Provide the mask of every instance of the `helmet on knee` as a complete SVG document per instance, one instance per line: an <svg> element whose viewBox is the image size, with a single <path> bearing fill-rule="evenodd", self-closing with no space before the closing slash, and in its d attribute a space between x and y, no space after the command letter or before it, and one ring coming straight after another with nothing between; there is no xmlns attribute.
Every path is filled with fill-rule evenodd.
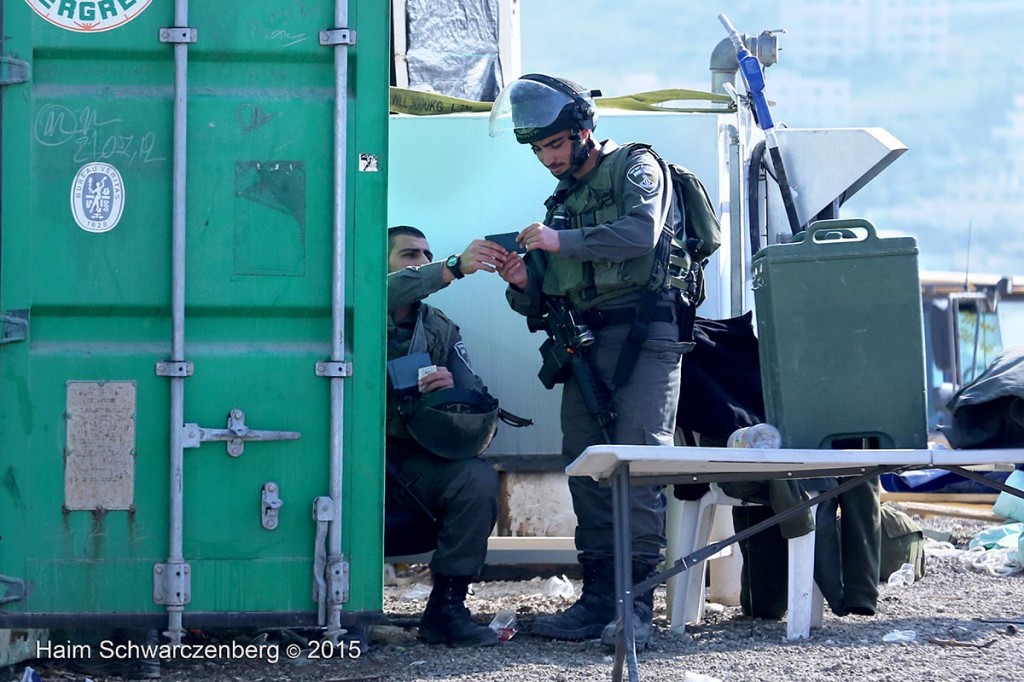
<svg viewBox="0 0 1024 682"><path fill-rule="evenodd" d="M485 451L496 433L498 416L498 401L487 393L465 388L453 387L426 393L418 399L407 399L400 408L400 413L408 431L422 447L434 454L447 459L460 460L478 456Z"/></svg>

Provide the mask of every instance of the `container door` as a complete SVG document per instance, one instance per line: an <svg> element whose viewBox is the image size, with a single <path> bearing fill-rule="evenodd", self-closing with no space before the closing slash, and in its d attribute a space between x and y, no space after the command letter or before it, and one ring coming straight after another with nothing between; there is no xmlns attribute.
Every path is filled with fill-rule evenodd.
<svg viewBox="0 0 1024 682"><path fill-rule="evenodd" d="M0 271L0 627L90 618L108 622L166 619L168 611L184 612L185 624L315 622L322 607L313 598L332 533L341 532L345 610L380 611L384 294L384 191L387 101L387 9L367 0L349 1L350 26L362 23L358 48L335 26L335 2L190 3L186 27L177 26L173 2L29 0L3 3L2 208ZM340 48L349 83L339 144L335 144L337 55ZM332 301L342 294L343 358L332 358ZM330 496L332 477L344 490L328 516L315 520L314 500ZM331 415L332 383L343 397L344 413ZM340 444L343 468L331 469L333 440ZM339 186L334 154L342 152L345 181Z"/></svg>

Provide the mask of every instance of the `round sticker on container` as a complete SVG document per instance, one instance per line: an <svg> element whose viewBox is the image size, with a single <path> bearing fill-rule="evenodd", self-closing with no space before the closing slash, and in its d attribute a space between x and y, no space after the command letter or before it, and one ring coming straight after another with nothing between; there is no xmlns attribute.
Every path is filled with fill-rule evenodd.
<svg viewBox="0 0 1024 682"><path fill-rule="evenodd" d="M152 0L25 0L35 12L48 22L70 31L90 33L106 31L120 27L135 18L147 8Z"/></svg>
<svg viewBox="0 0 1024 682"><path fill-rule="evenodd" d="M108 164L96 162L83 166L76 175L71 190L71 207L76 222L84 231L100 233L113 229L120 219L124 206L124 190L121 176L117 169Z"/></svg>

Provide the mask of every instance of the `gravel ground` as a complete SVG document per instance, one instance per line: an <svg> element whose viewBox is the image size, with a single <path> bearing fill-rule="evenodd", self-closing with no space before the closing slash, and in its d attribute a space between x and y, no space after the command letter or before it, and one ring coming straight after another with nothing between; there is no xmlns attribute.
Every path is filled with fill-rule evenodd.
<svg viewBox="0 0 1024 682"><path fill-rule="evenodd" d="M656 592L656 638L652 647L638 658L641 681L723 680L849 680L874 681L1021 680L1024 675L1024 573L1000 577L965 565L959 557L929 555L924 579L908 587L882 586L878 613L873 617L853 616L838 618L826 610L823 629L813 631L810 640L791 642L785 640L785 623L744 618L737 606L709 613L703 622L680 635L669 632L663 587ZM414 625L425 601L403 598L416 584L386 588L384 609L396 625L376 631L370 650L326 660L284 659L285 640L280 640L281 655L278 663L239 659L192 662L164 661L163 680L195 682L283 680L349 682L439 680L459 681L564 682L611 680L612 659L598 642L568 643L547 641L527 634L535 615L554 612L568 604L559 597L544 597L541 580L478 583L468 605L481 620L488 620L500 609L511 609L518 615L520 630L511 640L489 649L471 650L431 646L416 642ZM958 547L986 525L979 522L938 519L923 521L924 526L951 533ZM83 679L53 661L33 661L43 680ZM909 643L884 644L883 636L897 630L914 630L915 638ZM0 680L21 679L25 664L7 670ZM235 641L250 643L255 633L243 633Z"/></svg>

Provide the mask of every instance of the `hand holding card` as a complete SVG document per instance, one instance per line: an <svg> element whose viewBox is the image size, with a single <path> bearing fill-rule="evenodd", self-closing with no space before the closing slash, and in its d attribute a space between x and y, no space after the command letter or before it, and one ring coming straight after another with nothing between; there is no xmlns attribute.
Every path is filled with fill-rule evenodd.
<svg viewBox="0 0 1024 682"><path fill-rule="evenodd" d="M525 246L519 244L516 240L517 232L508 232L504 233L488 235L484 237L486 240L491 241L501 246L510 252L521 253L526 253L527 250Z"/></svg>

